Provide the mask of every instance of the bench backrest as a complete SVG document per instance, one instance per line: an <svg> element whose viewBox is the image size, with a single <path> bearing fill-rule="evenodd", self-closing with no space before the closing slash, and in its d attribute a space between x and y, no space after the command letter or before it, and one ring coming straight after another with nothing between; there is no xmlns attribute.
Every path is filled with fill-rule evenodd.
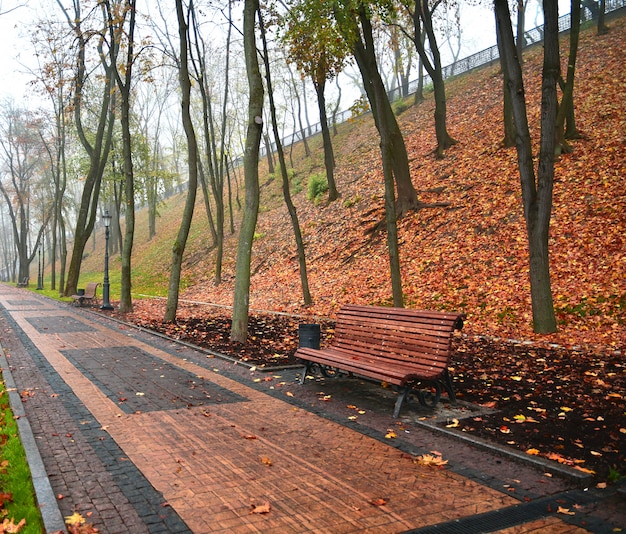
<svg viewBox="0 0 626 534"><path fill-rule="evenodd" d="M94 298L96 293L97 287L101 284L92 282L87 284L85 291L84 297L89 298Z"/></svg>
<svg viewBox="0 0 626 534"><path fill-rule="evenodd" d="M402 361L419 361L429 367L445 369L449 363L451 338L454 331L462 329L464 314L432 311L423 311L401 308L349 305L345 305L338 311L333 348Z"/></svg>

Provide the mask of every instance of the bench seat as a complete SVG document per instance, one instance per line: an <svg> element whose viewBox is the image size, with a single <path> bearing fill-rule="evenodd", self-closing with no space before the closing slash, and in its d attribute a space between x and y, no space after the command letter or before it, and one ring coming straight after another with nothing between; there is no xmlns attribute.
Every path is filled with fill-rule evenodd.
<svg viewBox="0 0 626 534"><path fill-rule="evenodd" d="M451 402L455 402L455 395L448 369L451 353L451 340L455 330L461 330L463 323L464 314L433 311L423 311L399 308L347 305L342 307L337 316L334 341L330 347L320 350L302 347L297 350L295 356L305 361L305 366L301 379L302 384L315 364L326 375L332 370L338 370L387 383L399 387L399 394L394 411L394 417L398 416L403 402L411 391L416 390L420 401L425 403L426 398L423 392L417 391L418 386L434 389L434 403L438 402L442 389L446 390Z"/></svg>

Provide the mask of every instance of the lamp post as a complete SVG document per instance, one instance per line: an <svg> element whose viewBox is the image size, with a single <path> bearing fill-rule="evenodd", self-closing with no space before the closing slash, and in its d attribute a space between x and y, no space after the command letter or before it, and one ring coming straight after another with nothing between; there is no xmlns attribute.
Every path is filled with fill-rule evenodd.
<svg viewBox="0 0 626 534"><path fill-rule="evenodd" d="M37 286L36 290L43 290L42 278L42 273L41 254L42 248L41 241L38 246L38 273Z"/></svg>
<svg viewBox="0 0 626 534"><path fill-rule="evenodd" d="M107 209L102 217L105 228L105 259L104 270L103 293L103 301L100 310L114 310L109 301L110 293L109 272L108 268L109 258L109 229L112 217Z"/></svg>

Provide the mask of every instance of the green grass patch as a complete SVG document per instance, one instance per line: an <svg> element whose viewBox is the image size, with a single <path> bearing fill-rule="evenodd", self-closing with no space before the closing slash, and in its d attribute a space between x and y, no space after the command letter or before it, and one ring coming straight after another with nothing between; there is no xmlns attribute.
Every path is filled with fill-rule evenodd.
<svg viewBox="0 0 626 534"><path fill-rule="evenodd" d="M5 386L0 374L0 489L0 521L9 520L16 525L25 520L24 526L19 530L20 534L39 534L44 531L43 523L36 499L30 472L25 453L20 440L17 425L9 401Z"/></svg>

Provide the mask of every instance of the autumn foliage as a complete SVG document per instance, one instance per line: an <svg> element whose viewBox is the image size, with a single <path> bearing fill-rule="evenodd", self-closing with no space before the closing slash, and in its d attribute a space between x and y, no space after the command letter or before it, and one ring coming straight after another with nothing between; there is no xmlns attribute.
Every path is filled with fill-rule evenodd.
<svg viewBox="0 0 626 534"><path fill-rule="evenodd" d="M585 138L571 142L575 150L556 161L553 215L550 240L552 283L559 333L541 337L532 332L528 271L528 251L515 149L503 149L501 77L497 64L448 82L449 126L459 143L449 149L443 161L434 158L433 100L409 108L399 118L405 136L414 182L422 201L448 204L444 207L423 209L409 214L398 222L405 299L408 307L464 311L468 317L464 332L563 344L599 346L610 351L623 348L626 337L626 268L624 178L626 162L626 108L621 90L625 85L624 58L625 22L619 18L608 35L598 36L591 30L582 32L575 92L577 126ZM331 317L342 303L389 304L391 295L385 235L376 230L384 215L384 189L376 132L370 116L343 126L334 140L338 163L336 174L341 200L315 206L301 193L295 197L307 248L307 259L314 306L303 308L295 247L287 210L277 202L272 203L270 180L263 187L265 198L253 251L251 308ZM221 305L233 303L234 239L225 266L224 283L215 288L212 283L210 255L193 254L187 266L187 277L192 280L182 297ZM531 132L538 141L541 64L541 47L526 51L524 67ZM311 162L294 152L297 179L306 180Z"/></svg>
<svg viewBox="0 0 626 534"><path fill-rule="evenodd" d="M581 32L575 91L576 122L583 138L571 142L574 152L562 155L556 163L550 246L552 286L559 331L551 335L533 334L528 271L528 250L515 148L502 149L502 83L498 65L488 66L447 83L449 131L460 142L449 149L444 159L436 159L432 98L403 112L399 118L409 153L414 184L423 202L444 205L412 212L399 220L400 259L407 307L465 312L464 341L458 345L455 385L467 401L493 405L497 414L459 423L464 429L584 470L600 466L604 477L614 465L623 474L625 377L623 355L626 344L626 203L624 180L626 173L626 104L622 90L626 85L626 18L611 20L611 32L598 37L594 27ZM304 192L294 195L306 245L309 280L314 305L303 307L295 244L287 211L271 177L262 180L262 207L253 248L251 309L300 314L288 320L260 319L260 329L251 333L250 346L236 350L251 362L260 346L267 347L266 362L294 348L298 322L331 318L343 303L391 304L391 290L384 224L384 186L376 131L371 117L365 115L341 127L333 141L338 165L335 174L341 198L333 203L316 205L306 200ZM232 304L236 239L226 244L223 284L213 286L211 256L199 241L191 244L184 274L189 283L181 298L226 306ZM228 309L196 305L180 308L179 324L161 325L168 334L228 351L227 328ZM538 46L525 52L524 70L529 121L537 153L542 51ZM317 159L303 157L300 147L294 147L295 181L305 181L309 175L322 170L321 140ZM133 321L156 328L162 313L161 303L136 300ZM166 273L167 266L154 261L155 274ZM264 335L278 344L258 342ZM503 342L512 339L533 344Z"/></svg>

